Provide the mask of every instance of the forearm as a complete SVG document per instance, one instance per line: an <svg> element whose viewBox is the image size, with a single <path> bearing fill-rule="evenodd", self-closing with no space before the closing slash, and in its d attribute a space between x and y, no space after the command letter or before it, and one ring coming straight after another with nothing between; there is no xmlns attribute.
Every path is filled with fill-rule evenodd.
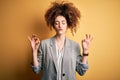
<svg viewBox="0 0 120 80"><path fill-rule="evenodd" d="M33 66L38 67L38 63L39 65L37 57L38 51L37 50L33 50L33 55L32 53L33 57Z"/></svg>
<svg viewBox="0 0 120 80"><path fill-rule="evenodd" d="M84 75L88 68L88 56L84 56L82 55L81 57L81 55L77 57L76 72L77 71L82 77Z"/></svg>
<svg viewBox="0 0 120 80"><path fill-rule="evenodd" d="M88 60L88 56L84 56L84 55L82 57L82 64L87 64ZM88 50L83 50L83 54L89 54L88 53Z"/></svg>

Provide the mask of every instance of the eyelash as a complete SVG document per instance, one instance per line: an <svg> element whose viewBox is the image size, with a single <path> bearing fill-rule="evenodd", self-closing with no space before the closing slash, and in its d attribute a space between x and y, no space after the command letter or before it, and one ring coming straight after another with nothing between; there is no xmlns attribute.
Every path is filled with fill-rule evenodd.
<svg viewBox="0 0 120 80"><path fill-rule="evenodd" d="M55 25L58 25L58 23L55 23ZM61 23L64 25L65 25L65 23Z"/></svg>

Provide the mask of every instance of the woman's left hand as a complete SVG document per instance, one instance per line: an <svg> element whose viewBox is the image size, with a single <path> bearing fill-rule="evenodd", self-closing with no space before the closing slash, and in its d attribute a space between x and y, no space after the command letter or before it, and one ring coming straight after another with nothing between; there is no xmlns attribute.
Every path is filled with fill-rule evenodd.
<svg viewBox="0 0 120 80"><path fill-rule="evenodd" d="M82 40L82 45L83 53L88 53L88 51L90 44L93 39L93 37L89 34L90 35L86 34L86 38Z"/></svg>

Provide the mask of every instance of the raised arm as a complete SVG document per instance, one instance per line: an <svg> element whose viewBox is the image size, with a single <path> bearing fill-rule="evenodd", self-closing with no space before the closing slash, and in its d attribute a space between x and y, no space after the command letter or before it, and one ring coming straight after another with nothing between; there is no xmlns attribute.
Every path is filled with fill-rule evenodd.
<svg viewBox="0 0 120 80"><path fill-rule="evenodd" d="M84 75L88 68L88 49L91 42L93 38L89 35L86 34L86 38L82 40L82 47L83 51L81 56L79 53L80 53L80 49L79 51L80 48L78 44L77 48L77 52L78 50L77 54L78 52L77 57L76 66L76 70L82 77Z"/></svg>
<svg viewBox="0 0 120 80"><path fill-rule="evenodd" d="M37 56L38 54L38 49L40 45L40 41L38 37L36 36L38 35L33 34L32 37L28 36L28 38L31 44L32 49L33 53L32 51L33 59L33 65L34 67L38 67L39 64Z"/></svg>
<svg viewBox="0 0 120 80"><path fill-rule="evenodd" d="M82 64L86 64L88 60L88 53L89 55L88 51L90 44L93 39L93 37L89 34L90 35L86 34L86 38L82 40L82 50L83 48L82 57Z"/></svg>

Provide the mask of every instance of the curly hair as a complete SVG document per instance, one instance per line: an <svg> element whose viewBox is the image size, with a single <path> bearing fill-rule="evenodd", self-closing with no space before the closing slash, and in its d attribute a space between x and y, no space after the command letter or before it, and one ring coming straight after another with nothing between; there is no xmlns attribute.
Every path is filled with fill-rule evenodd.
<svg viewBox="0 0 120 80"><path fill-rule="evenodd" d="M80 11L79 12L78 8L76 8L73 4L73 3L66 2L64 1L58 2L54 1L56 2L52 2L52 4L48 10L46 11L45 16L45 20L47 24L50 28L51 30L53 26L54 27L55 18L60 15L65 17L65 18L67 22L68 28L72 29L71 30L71 34L72 32L73 36L75 31L76 33L77 25L79 22L80 16L81 18Z"/></svg>

